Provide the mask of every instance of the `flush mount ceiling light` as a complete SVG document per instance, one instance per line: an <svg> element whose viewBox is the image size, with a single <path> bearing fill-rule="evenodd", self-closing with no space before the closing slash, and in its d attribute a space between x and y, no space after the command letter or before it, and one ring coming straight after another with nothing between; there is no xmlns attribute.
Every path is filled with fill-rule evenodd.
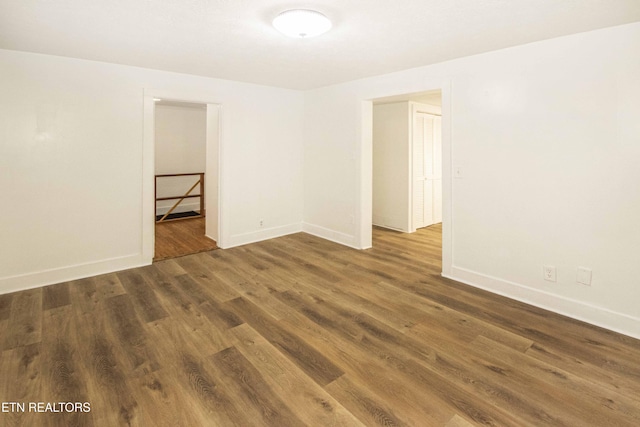
<svg viewBox="0 0 640 427"><path fill-rule="evenodd" d="M273 26L279 31L288 36L296 38L306 38L316 36L327 32L332 26L331 21L325 16L319 12L313 10L299 9L285 11L279 14L273 21Z"/></svg>

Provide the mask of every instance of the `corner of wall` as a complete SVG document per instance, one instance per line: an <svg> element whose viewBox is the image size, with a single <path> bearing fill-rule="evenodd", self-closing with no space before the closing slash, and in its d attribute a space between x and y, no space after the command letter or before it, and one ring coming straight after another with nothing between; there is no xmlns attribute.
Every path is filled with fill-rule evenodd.
<svg viewBox="0 0 640 427"><path fill-rule="evenodd" d="M315 236L356 249L366 249L359 246L356 236L350 235L332 230L324 227L312 224L306 223L302 223L302 231Z"/></svg>
<svg viewBox="0 0 640 427"><path fill-rule="evenodd" d="M222 249L226 249L275 238L303 231L301 223L293 223L287 225L264 229L241 234L232 235Z"/></svg>

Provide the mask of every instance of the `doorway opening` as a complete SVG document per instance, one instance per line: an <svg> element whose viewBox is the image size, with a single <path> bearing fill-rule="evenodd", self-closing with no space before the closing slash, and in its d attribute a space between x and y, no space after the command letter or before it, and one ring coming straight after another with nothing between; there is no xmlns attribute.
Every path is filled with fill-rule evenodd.
<svg viewBox="0 0 640 427"><path fill-rule="evenodd" d="M418 93L402 94L388 97L373 99L370 104L372 125L371 142L372 163L371 172L371 189L372 247L377 239L385 239L394 234L410 233L413 239L422 239L425 244L425 249L442 251L443 243L443 152L442 147L443 97L442 88Z"/></svg>
<svg viewBox="0 0 640 427"><path fill-rule="evenodd" d="M205 172L207 168L207 104L156 99L154 117L154 148L155 180L154 184L155 204L155 239L154 262L209 250L217 249L216 241L206 236L206 183L211 181Z"/></svg>
<svg viewBox="0 0 640 427"><path fill-rule="evenodd" d="M142 255L145 263L216 249L222 246L219 240L221 219L219 179L221 174L220 155L220 125L221 105L178 93L161 91L149 92L145 90L144 112L145 122L143 154L143 220Z"/></svg>

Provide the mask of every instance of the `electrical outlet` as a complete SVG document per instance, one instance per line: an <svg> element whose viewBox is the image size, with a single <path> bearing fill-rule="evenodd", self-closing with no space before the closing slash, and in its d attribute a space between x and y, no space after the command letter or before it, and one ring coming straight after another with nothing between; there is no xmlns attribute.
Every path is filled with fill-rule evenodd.
<svg viewBox="0 0 640 427"><path fill-rule="evenodd" d="M592 271L593 270L583 267L578 267L577 270L577 282L584 285L589 286L591 285Z"/></svg>
<svg viewBox="0 0 640 427"><path fill-rule="evenodd" d="M263 227L264 223L264 221L265 220L261 219L259 221L259 227Z"/></svg>
<svg viewBox="0 0 640 427"><path fill-rule="evenodd" d="M458 165L459 166L454 166L454 177L457 178L464 178L463 167Z"/></svg>
<svg viewBox="0 0 640 427"><path fill-rule="evenodd" d="M553 266L543 266L543 276L544 280L552 282L556 282L556 268Z"/></svg>

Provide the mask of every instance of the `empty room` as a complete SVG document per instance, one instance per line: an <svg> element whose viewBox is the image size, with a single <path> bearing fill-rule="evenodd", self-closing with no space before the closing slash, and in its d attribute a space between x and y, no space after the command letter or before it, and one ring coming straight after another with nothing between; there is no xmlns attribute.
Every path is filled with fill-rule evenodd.
<svg viewBox="0 0 640 427"><path fill-rule="evenodd" d="M5 426L635 426L640 425L640 243L640 3L636 0L283 1L0 0L0 425Z"/></svg>

